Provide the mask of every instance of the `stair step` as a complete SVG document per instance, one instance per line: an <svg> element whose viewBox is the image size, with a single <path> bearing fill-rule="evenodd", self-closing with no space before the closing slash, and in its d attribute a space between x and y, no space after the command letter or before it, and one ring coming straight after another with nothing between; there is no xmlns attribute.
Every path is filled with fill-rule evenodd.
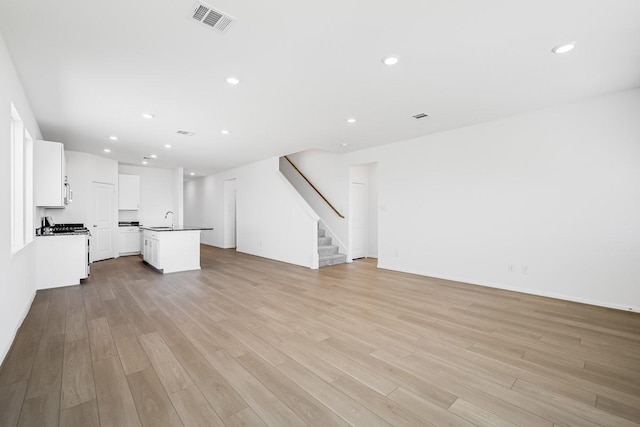
<svg viewBox="0 0 640 427"><path fill-rule="evenodd" d="M325 233L326 233L324 229L318 229L318 237L325 237Z"/></svg>
<svg viewBox="0 0 640 427"><path fill-rule="evenodd" d="M319 261L319 267L331 266L332 265L342 264L346 262L346 255L342 254L332 254L334 255L330 255L320 256Z"/></svg>
<svg viewBox="0 0 640 427"><path fill-rule="evenodd" d="M331 245L332 239L331 237L318 237L318 246L326 246Z"/></svg>
<svg viewBox="0 0 640 427"><path fill-rule="evenodd" d="M338 254L339 248L338 246L334 245L327 245L325 246L318 246L318 254L321 256L329 255Z"/></svg>

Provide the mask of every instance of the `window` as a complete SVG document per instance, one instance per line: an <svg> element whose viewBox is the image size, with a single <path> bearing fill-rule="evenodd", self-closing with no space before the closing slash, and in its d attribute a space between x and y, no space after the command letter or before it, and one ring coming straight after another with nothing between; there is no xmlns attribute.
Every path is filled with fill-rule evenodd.
<svg viewBox="0 0 640 427"><path fill-rule="evenodd" d="M33 164L33 140L27 130L25 128L24 137L23 156L24 174L24 197L23 201L24 211L24 241L25 245L33 241L35 236L34 217L34 213Z"/></svg>
<svg viewBox="0 0 640 427"><path fill-rule="evenodd" d="M33 240L34 234L33 219L34 215L33 196L33 141L26 129L22 120L12 102L11 107L11 230L11 245L13 254L17 252Z"/></svg>

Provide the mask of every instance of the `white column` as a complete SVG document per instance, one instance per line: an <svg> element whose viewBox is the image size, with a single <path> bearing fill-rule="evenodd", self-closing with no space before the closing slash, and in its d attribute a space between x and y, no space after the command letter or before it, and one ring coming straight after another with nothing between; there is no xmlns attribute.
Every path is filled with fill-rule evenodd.
<svg viewBox="0 0 640 427"><path fill-rule="evenodd" d="M183 213L184 209L184 168L179 167L174 169L174 189L173 193L174 197L173 202L173 210L175 219L174 222L175 226L184 226L184 217Z"/></svg>

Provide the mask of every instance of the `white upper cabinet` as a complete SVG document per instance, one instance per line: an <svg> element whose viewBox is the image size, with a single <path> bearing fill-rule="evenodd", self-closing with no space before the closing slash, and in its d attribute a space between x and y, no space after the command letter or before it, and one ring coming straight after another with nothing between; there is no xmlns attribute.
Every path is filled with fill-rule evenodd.
<svg viewBox="0 0 640 427"><path fill-rule="evenodd" d="M66 180L66 170L64 148L62 143L44 141L37 140L34 144L34 197L36 206L52 208L63 208L72 200L72 194L69 185Z"/></svg>
<svg viewBox="0 0 640 427"><path fill-rule="evenodd" d="M140 206L140 177L137 175L119 174L119 201L118 210L138 210Z"/></svg>

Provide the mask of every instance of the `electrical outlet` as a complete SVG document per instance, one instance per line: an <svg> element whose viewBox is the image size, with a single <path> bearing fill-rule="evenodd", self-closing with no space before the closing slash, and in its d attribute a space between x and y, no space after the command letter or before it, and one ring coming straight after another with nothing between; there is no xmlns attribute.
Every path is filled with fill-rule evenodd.
<svg viewBox="0 0 640 427"><path fill-rule="evenodd" d="M507 271L510 272L514 272L514 265L512 264L508 264L507 267Z"/></svg>
<svg viewBox="0 0 640 427"><path fill-rule="evenodd" d="M526 265L521 265L521 273L526 275L527 273L528 275L528 266Z"/></svg>

